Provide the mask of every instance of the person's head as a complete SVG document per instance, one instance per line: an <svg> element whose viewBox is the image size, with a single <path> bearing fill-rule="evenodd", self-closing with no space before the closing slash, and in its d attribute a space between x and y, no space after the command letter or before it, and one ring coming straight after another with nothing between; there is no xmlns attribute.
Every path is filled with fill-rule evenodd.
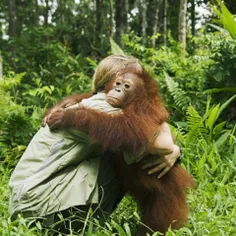
<svg viewBox="0 0 236 236"><path fill-rule="evenodd" d="M112 55L103 59L98 65L95 71L93 78L93 84L92 88L93 92L103 91L108 82L115 77L119 73L129 72L138 73L142 73L144 69L136 58L131 56L116 55Z"/></svg>

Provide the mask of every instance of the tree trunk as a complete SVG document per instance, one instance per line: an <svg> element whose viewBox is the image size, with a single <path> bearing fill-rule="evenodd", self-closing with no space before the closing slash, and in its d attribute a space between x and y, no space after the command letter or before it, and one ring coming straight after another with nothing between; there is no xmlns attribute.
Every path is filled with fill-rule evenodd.
<svg viewBox="0 0 236 236"><path fill-rule="evenodd" d="M3 72L2 59L1 54L0 56L0 80L3 79Z"/></svg>
<svg viewBox="0 0 236 236"><path fill-rule="evenodd" d="M60 17L59 20L60 18L60 23L63 25L65 22L65 8L66 2L63 0L59 0L57 1L58 3L58 8L60 12Z"/></svg>
<svg viewBox="0 0 236 236"><path fill-rule="evenodd" d="M194 37L195 35L195 26L196 22L195 15L195 0L191 0L191 32Z"/></svg>
<svg viewBox="0 0 236 236"><path fill-rule="evenodd" d="M9 33L8 31L9 37L15 37L16 35L16 4L15 0L9 0L8 10L9 20Z"/></svg>
<svg viewBox="0 0 236 236"><path fill-rule="evenodd" d="M109 32L110 30L109 35L111 37L113 37L113 32L114 22L114 18L113 20L114 15L113 10L114 12L113 5L113 1L111 0L109 0L110 15L109 28Z"/></svg>
<svg viewBox="0 0 236 236"><path fill-rule="evenodd" d="M128 0L123 0L124 2L123 1L124 5L123 13L122 16L123 14L122 20L123 18L123 32L121 33L127 33L128 31L128 17L129 5Z"/></svg>
<svg viewBox="0 0 236 236"><path fill-rule="evenodd" d="M102 21L102 17L103 13L102 15L103 4L102 0L96 0L96 44L95 44L97 48L101 48L100 47L102 43L102 28L103 26Z"/></svg>
<svg viewBox="0 0 236 236"><path fill-rule="evenodd" d="M44 14L44 26L47 27L48 25L48 17L49 13L48 15L49 9L49 5L48 0L45 0L46 6Z"/></svg>
<svg viewBox="0 0 236 236"><path fill-rule="evenodd" d="M115 39L116 43L120 44L121 36L123 33L127 33L128 31L128 15L129 5L128 0L116 0L115 3L115 23L116 27L115 34Z"/></svg>
<svg viewBox="0 0 236 236"><path fill-rule="evenodd" d="M139 0L140 2L140 6L139 10L140 8L141 18L141 34L143 39L144 45L146 42L146 37L147 21L147 16L146 18L147 8L146 1L144 0Z"/></svg>
<svg viewBox="0 0 236 236"><path fill-rule="evenodd" d="M12 38L16 37L16 4L15 0L9 0L8 10L9 20L9 29L8 33L10 38ZM15 55L15 48L14 44L10 44L11 57L12 56L14 59Z"/></svg>
<svg viewBox="0 0 236 236"><path fill-rule="evenodd" d="M160 7L161 1L159 0L155 0L155 6L156 8L154 18L153 31L153 35L156 35L157 33L158 25L159 21L159 17ZM153 38L152 43L153 48L155 48L156 44L156 40L157 39Z"/></svg>
<svg viewBox="0 0 236 236"><path fill-rule="evenodd" d="M163 37L164 45L168 44L167 43L167 9L168 7L167 0L163 0Z"/></svg>
<svg viewBox="0 0 236 236"><path fill-rule="evenodd" d="M122 9L123 3L122 5L123 1L121 0L116 0L115 3L115 22L116 26L115 39L116 43L120 44L121 34L123 32L122 15Z"/></svg>
<svg viewBox="0 0 236 236"><path fill-rule="evenodd" d="M179 40L180 43L183 51L185 51L186 47L186 22L187 6L187 0L180 0L179 18L178 36Z"/></svg>
<svg viewBox="0 0 236 236"><path fill-rule="evenodd" d="M39 13L38 0L33 1L35 2L35 6L34 19L34 25L37 26L38 26L39 20Z"/></svg>

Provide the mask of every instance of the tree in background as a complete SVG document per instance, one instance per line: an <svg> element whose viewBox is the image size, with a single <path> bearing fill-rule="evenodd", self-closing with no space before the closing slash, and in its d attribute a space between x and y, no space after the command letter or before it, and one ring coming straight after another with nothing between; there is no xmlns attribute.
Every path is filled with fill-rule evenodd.
<svg viewBox="0 0 236 236"><path fill-rule="evenodd" d="M37 27L44 27L44 31L48 29L53 30L55 37L66 46L70 47L75 54L91 55L98 56L104 55L109 49L108 45L109 43L108 38L114 36L116 42L120 44L121 35L134 31L139 36L141 36L144 44L149 44L148 38L159 33L164 36L156 40L152 40L153 47L160 43L166 44L169 31L173 38L180 41L184 48L186 36L187 28L191 26L191 30L187 31L195 36L198 17L196 17L196 6L209 3L209 0L189 0L187 5L187 0L146 0L111 0L107 1L101 0L69 0L65 1L59 0L8 0L4 0L0 2L1 22L5 29L2 35L7 36L14 40L22 36L27 29L33 30ZM235 1L231 0L224 1L234 15L236 6ZM8 42L3 41L0 45L3 49ZM15 53L13 45L10 52ZM185 22L190 22L188 26Z"/></svg>
<svg viewBox="0 0 236 236"><path fill-rule="evenodd" d="M187 20L186 22L187 10L187 0L180 0L180 4L179 17L178 34L178 38L181 45L183 51L185 51L186 47L186 37L187 31L186 33L187 27L186 28Z"/></svg>

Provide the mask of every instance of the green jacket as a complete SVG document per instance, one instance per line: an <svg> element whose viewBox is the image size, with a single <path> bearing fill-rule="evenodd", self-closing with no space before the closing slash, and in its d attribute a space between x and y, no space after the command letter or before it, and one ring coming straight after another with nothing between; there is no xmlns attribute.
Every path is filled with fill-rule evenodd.
<svg viewBox="0 0 236 236"><path fill-rule="evenodd" d="M63 130L55 132L51 132L48 126L40 128L31 141L16 167L10 179L10 187L11 193L9 210L13 220L21 212L25 217L34 216L36 217L43 216L66 209L72 206L85 205L98 202L98 187L97 180L100 162L99 158L102 154L100 147L94 144L90 144L89 137L85 134L77 130ZM102 111L109 112L119 111L119 109L114 108L105 102L105 93L100 93L90 98L82 101L82 105Z"/></svg>

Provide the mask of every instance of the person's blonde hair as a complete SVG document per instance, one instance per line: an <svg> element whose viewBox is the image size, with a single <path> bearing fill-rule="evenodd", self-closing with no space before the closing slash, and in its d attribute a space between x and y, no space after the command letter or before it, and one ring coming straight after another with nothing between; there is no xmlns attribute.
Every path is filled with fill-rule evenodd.
<svg viewBox="0 0 236 236"><path fill-rule="evenodd" d="M93 92L103 91L107 83L119 73L126 71L128 72L141 73L143 72L143 68L139 62L137 58L130 56L116 55L112 55L103 59L98 65L93 76L93 81L92 88Z"/></svg>

